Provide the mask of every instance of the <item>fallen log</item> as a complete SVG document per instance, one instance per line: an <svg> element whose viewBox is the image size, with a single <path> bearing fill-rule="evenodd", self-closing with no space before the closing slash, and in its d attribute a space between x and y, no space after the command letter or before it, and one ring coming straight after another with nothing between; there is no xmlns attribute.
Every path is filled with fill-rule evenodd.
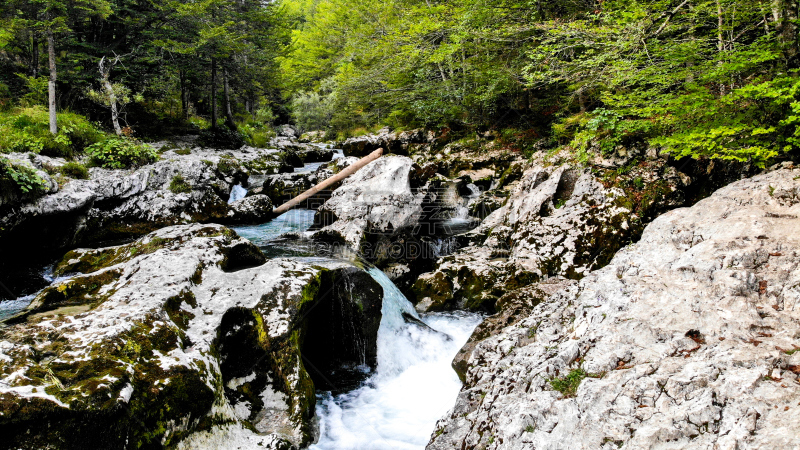
<svg viewBox="0 0 800 450"><path fill-rule="evenodd" d="M325 180L294 198L286 202L273 210L275 215L283 214L314 195L351 175L367 164L379 158L383 154L383 149L379 148L373 152L349 166L337 174Z"/></svg>

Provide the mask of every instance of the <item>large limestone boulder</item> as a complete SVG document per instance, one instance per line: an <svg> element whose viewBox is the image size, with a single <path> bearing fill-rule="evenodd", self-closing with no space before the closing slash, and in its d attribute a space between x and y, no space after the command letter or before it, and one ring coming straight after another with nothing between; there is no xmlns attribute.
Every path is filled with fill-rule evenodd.
<svg viewBox="0 0 800 450"><path fill-rule="evenodd" d="M0 266L12 256L15 263L29 255L57 251L65 248L124 238L137 237L162 227L187 223L231 220L228 197L233 185L245 182L251 173L276 173L281 163L278 151L245 148L238 151L223 152L206 150L175 149L164 152L160 161L134 170L111 170L96 168L90 169L90 180L64 179L61 187L54 183L51 192L32 202L0 205ZM38 171L53 164L41 157L26 158Z"/></svg>
<svg viewBox="0 0 800 450"><path fill-rule="evenodd" d="M628 243L641 229L641 223L633 211L633 206L623 190L616 187L605 188L588 170L580 170L568 165L555 167L535 165L526 171L505 205L490 214L479 227L460 237L466 245L453 254L440 259L434 271L421 275L412 288L421 310L441 310L461 308L494 312L494 304L503 294L549 276L560 276L577 279L590 270L605 265L617 250Z"/></svg>
<svg viewBox="0 0 800 450"><path fill-rule="evenodd" d="M473 345L459 358L465 383L453 410L439 422L427 448L543 449L690 448L740 449L755 448L794 448L800 446L800 417L794 412L800 403L800 357L797 325L800 320L800 269L800 183L798 170L781 170L733 183L690 208L676 209L659 217L646 227L640 241L621 250L606 267L588 274L579 283L562 287L551 295L529 303L532 312Z"/></svg>
<svg viewBox="0 0 800 450"><path fill-rule="evenodd" d="M386 153L392 153L402 155L408 155L413 149L414 144L426 144L435 140L433 133L422 130L414 130L399 132L392 132L387 128L383 128L376 133L350 138L343 142L341 146L347 156L363 157L379 148L383 148Z"/></svg>
<svg viewBox="0 0 800 450"><path fill-rule="evenodd" d="M397 230L416 226L425 215L424 206L428 193L428 189L420 189L424 183L417 175L416 169L411 159L403 156L388 155L370 163L343 181L341 186L333 192L330 198L319 210L317 223L324 225L323 229L317 232L318 235L336 233L353 249L361 249L362 241L367 233L391 233Z"/></svg>
<svg viewBox="0 0 800 450"><path fill-rule="evenodd" d="M207 438L209 433L235 431L244 441L280 449L306 446L314 439L315 382L342 366L376 365L382 289L365 271L338 261L267 260L255 246L220 225L192 225L164 228L130 244L117 247L70 252L56 268L56 275L65 276L40 293L26 311L14 317L0 331L0 431L5 446L16 448L112 448L171 447L188 437L190 443Z"/></svg>
<svg viewBox="0 0 800 450"><path fill-rule="evenodd" d="M253 191L269 196L275 205L280 205L300 195L333 175L332 171L323 165L316 170L311 172L302 172L273 175L266 177L262 185ZM318 205L324 203L318 199L328 199L332 190L338 188L338 183L321 192L314 198Z"/></svg>

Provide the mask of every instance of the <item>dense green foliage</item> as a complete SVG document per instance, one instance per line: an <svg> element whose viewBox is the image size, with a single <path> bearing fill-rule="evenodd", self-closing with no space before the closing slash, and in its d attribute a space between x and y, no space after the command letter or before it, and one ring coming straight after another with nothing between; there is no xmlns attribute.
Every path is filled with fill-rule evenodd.
<svg viewBox="0 0 800 450"><path fill-rule="evenodd" d="M495 129L514 148L568 147L580 158L621 147L659 147L677 157L712 157L763 162L798 148L799 89L798 0L751 1L739 0L365 0L281 0L273 3L250 0L9 0L0 4L0 111L0 151L29 150L68 157L105 138L94 123L121 136L153 137L205 129L203 143L232 147L242 142L265 147L273 135L272 125L292 120L302 129L349 133L382 127L447 129L459 133ZM59 134L48 134L47 110L50 43L58 74L55 86Z"/></svg>
<svg viewBox="0 0 800 450"><path fill-rule="evenodd" d="M591 150L608 152L621 145L653 145L667 150L676 156L713 157L761 162L797 147L798 126L798 1L757 2L740 0L608 0L601 2L585 0L455 0L450 2L403 0L353 2L349 0L284 0L297 22L291 52L281 60L286 93L292 97L297 121L318 126L323 121L335 131L386 124L397 127L514 128L574 149L579 156Z"/></svg>
<svg viewBox="0 0 800 450"><path fill-rule="evenodd" d="M282 111L278 87L275 57L288 42L288 29L279 6L274 3L250 0L9 0L0 3L0 110L19 107L47 107L49 66L49 41L53 42L56 71L55 109L73 111L101 124L104 129L129 136L154 137L197 130L190 123L201 123L214 129L224 119L230 128L253 119L260 109ZM58 118L59 127L69 128L51 138L43 135L50 129L25 130L29 136L3 136L0 151L32 150L67 156L101 139L78 142L70 134L69 125L62 113Z"/></svg>
<svg viewBox="0 0 800 450"><path fill-rule="evenodd" d="M12 164L9 160L0 157L0 187L14 191L19 191L16 193L26 196L33 197L45 192L48 188L47 183L41 178L36 173L33 169L24 166Z"/></svg>
<svg viewBox="0 0 800 450"><path fill-rule="evenodd" d="M158 159L158 155L156 151L148 145L140 143L132 139L124 138L111 138L104 141L88 146L85 150L90 159L90 163L100 167L112 169L122 169L136 167L154 162Z"/></svg>
<svg viewBox="0 0 800 450"><path fill-rule="evenodd" d="M31 106L33 107L16 108L0 113L0 152L20 152L29 151L50 156L70 156L87 146L105 139L105 133L98 129L96 125L89 122L84 117L74 113L64 112L58 114L58 119L61 125L61 132L55 136L49 133L47 110L41 106Z"/></svg>

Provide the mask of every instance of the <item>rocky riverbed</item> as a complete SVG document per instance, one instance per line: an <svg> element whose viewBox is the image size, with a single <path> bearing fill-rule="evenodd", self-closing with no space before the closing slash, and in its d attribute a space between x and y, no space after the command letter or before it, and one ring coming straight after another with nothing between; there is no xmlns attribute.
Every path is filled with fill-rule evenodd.
<svg viewBox="0 0 800 450"><path fill-rule="evenodd" d="M32 260L25 249L46 253L54 264L28 297L17 298L0 329L0 425L6 448L167 447L196 448L349 448L471 448L774 448L800 445L793 433L800 361L796 361L799 242L800 171L790 161L764 170L746 164L672 159L654 149L628 149L580 163L553 151L525 156L487 136L452 142L429 131L381 132L334 145L308 142L318 138L284 127L269 149L216 150L162 146L160 162L129 171L91 170L88 180L63 179L50 174L62 161L25 153L11 157L39 171L51 192L32 203L4 197L0 209L2 263L6 269ZM327 178L380 146L388 153L291 214L273 221L272 208ZM427 406L440 420L414 413L415 402L393 402L391 385L425 392L422 370L431 370L429 382L442 387ZM377 433L362 433L347 414L369 414ZM425 344L454 356L451 369L419 346ZM422 428L406 439L398 430L413 417Z"/></svg>

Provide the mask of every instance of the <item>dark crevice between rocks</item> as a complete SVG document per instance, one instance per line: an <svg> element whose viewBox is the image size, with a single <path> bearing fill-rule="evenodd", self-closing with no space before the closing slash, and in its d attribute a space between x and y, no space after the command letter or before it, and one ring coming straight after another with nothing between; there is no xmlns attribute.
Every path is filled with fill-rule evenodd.
<svg viewBox="0 0 800 450"><path fill-rule="evenodd" d="M266 263L267 259L261 250L250 242L241 242L227 249L224 254L224 258L220 264L221 269L226 272L235 272L241 270L260 266Z"/></svg>
<svg viewBox="0 0 800 450"><path fill-rule="evenodd" d="M309 308L305 321L305 334L301 351L308 371L317 390L323 390L338 393L353 389L366 378L369 372L377 366L377 333L380 325L383 289L368 273L354 267L341 270L324 272L321 279L321 287L318 296Z"/></svg>

